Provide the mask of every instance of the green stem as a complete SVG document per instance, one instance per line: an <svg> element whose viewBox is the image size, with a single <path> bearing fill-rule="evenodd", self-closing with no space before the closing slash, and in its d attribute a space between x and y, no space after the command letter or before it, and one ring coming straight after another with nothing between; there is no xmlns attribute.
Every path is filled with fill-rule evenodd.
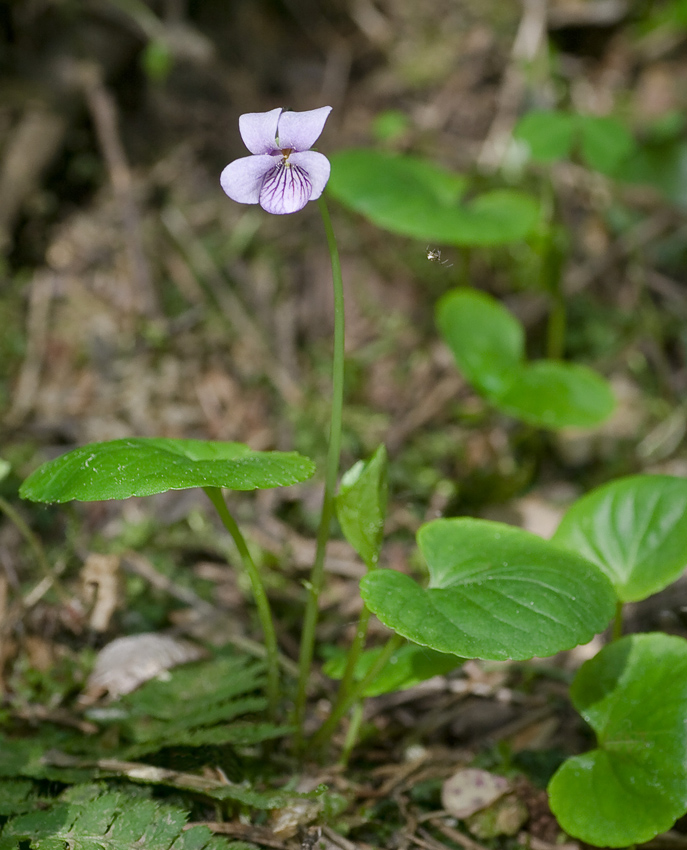
<svg viewBox="0 0 687 850"><path fill-rule="evenodd" d="M350 721L342 751L339 761L339 765L345 767L349 761L351 753L358 739L363 718L363 702L362 700L355 703L352 707Z"/></svg>
<svg viewBox="0 0 687 850"><path fill-rule="evenodd" d="M617 600L616 605L616 613L613 626L612 635L612 642L622 637L623 631L623 604L621 600Z"/></svg>
<svg viewBox="0 0 687 850"><path fill-rule="evenodd" d="M2 497L0 497L0 509L15 526L27 542L31 549L43 575L51 581L56 591L62 600L66 600L70 597L64 589L59 585L55 571L52 569L40 540L10 503Z"/></svg>
<svg viewBox="0 0 687 850"><path fill-rule="evenodd" d="M214 487L203 487L205 492L215 508L224 526L233 539L251 583L252 590L263 632L266 650L267 670L267 692L271 717L276 716L279 696L279 657L274 623L267 595L259 572L251 556L244 538L236 522L228 509L220 488Z"/></svg>
<svg viewBox="0 0 687 850"><path fill-rule="evenodd" d="M334 298L334 328L331 418L322 510L317 537L315 558L310 578L299 656L299 680L295 702L294 715L298 748L302 747L306 697L313 655L320 597L324 582L324 570L325 556L334 510L334 499L339 467L342 423L344 377L344 298L341 268L336 240L325 201L321 196L318 201L324 225L331 261Z"/></svg>
<svg viewBox="0 0 687 850"><path fill-rule="evenodd" d="M329 717L315 735L312 742L315 747L321 748L327 744L341 719L354 704L363 699L364 691L373 682L397 649L403 644L404 638L395 633L383 648L380 654L364 678L354 684L345 698L337 702L337 706L333 707Z"/></svg>
<svg viewBox="0 0 687 850"><path fill-rule="evenodd" d="M356 667L364 646L371 612L364 606L360 614L354 639L349 649L347 656L347 661L343 676L340 682L336 699L332 707L332 712L338 712L339 707L347 698L354 684L354 676Z"/></svg>

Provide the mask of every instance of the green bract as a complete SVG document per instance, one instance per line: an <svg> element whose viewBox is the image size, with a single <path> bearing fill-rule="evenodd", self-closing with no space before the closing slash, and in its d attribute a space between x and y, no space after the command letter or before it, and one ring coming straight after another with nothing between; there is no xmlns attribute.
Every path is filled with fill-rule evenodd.
<svg viewBox="0 0 687 850"><path fill-rule="evenodd" d="M417 541L429 568L429 587L423 588L405 574L390 570L374 570L361 580L362 599L381 621L404 637L435 650L471 658L496 659L521 659L549 655L585 642L604 629L613 615L615 598L611 584L595 565L523 530L500 523L473 519L438 519L421 527Z"/></svg>
<svg viewBox="0 0 687 850"><path fill-rule="evenodd" d="M599 566L612 581L619 599L624 602L641 600L661 590L677 578L687 565L687 479L661 475L638 475L619 479L594 490L580 499L568 510L554 536L554 542L585 557Z"/></svg>
<svg viewBox="0 0 687 850"><path fill-rule="evenodd" d="M576 708L597 733L598 749L565 761L549 784L550 805L563 829L586 842L599 846L621 847L645 842L669 828L687 809L687 640L662 634L631 635L609 645L581 667L572 686L571 695Z"/></svg>
<svg viewBox="0 0 687 850"><path fill-rule="evenodd" d="M460 287L446 294L437 305L437 324L442 335L452 352L461 371L477 390L502 411L537 426L549 428L578 427L592 427L605 420L613 410L615 401L608 383L599 375L583 365L564 363L552 360L525 361L524 329L507 309L486 293Z"/></svg>
<svg viewBox="0 0 687 850"><path fill-rule="evenodd" d="M156 438L128 438L83 446L41 466L25 480L20 489L20 495L24 498L40 502L95 501L143 496L192 487L221 487L237 490L247 490L291 485L311 478L315 465L307 458L295 453L271 452L254 452L242 443Z"/></svg>
<svg viewBox="0 0 687 850"><path fill-rule="evenodd" d="M434 242L457 245L498 245L524 238L536 224L539 214L538 205L529 195L509 189L491 191L478 195L468 202L460 200L468 187L465 177L415 157L360 149L340 152L330 157L332 169L327 191L342 203L366 217L376 225L397 234Z"/></svg>

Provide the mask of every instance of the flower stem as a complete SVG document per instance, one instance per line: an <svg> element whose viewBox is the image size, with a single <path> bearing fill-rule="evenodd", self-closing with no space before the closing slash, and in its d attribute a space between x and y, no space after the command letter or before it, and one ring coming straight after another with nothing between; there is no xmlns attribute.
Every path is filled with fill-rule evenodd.
<svg viewBox="0 0 687 850"><path fill-rule="evenodd" d="M347 653L347 661L343 676L340 683L337 695L332 711L336 711L340 703L346 699L354 683L354 675L358 660L362 653L367 633L368 626L371 613L367 607L363 606L358 622L354 639Z"/></svg>
<svg viewBox="0 0 687 850"><path fill-rule="evenodd" d="M366 675L362 680L355 682L344 699L337 701L337 705L332 710L328 718L315 735L312 742L315 747L321 748L327 745L333 733L341 719L354 704L363 698L364 691L373 682L395 652L403 643L404 638L395 633L388 641Z"/></svg>
<svg viewBox="0 0 687 850"><path fill-rule="evenodd" d="M364 605L358 621L354 639L347 653L347 661L343 676L339 684L337 695L330 712L338 717L342 706L350 704L349 696L355 685L354 679L355 669L364 647L371 612ZM322 747L327 745L335 729L333 724L326 733L322 733L322 729L317 733L317 737ZM344 764L355 743L355 737L349 745L350 728L342 756ZM362 715L355 722L359 725ZM362 699L359 704L362 706ZM322 725L327 725L328 721Z"/></svg>
<svg viewBox="0 0 687 850"><path fill-rule="evenodd" d="M334 510L334 499L339 467L342 421L344 373L344 299L342 275L337 245L328 210L324 200L321 196L318 201L324 225L331 261L334 298L334 330L332 398L328 454L326 463L325 484L321 517L317 537L315 558L310 578L299 656L299 679L295 703L294 714L298 747L302 748L306 695L314 648L319 601L324 581L324 570L325 556Z"/></svg>
<svg viewBox="0 0 687 850"><path fill-rule="evenodd" d="M360 700L352 706L350 721L342 751L338 764L345 768L358 739L363 718L363 701Z"/></svg>
<svg viewBox="0 0 687 850"><path fill-rule="evenodd" d="M216 487L203 487L205 492L215 508L224 526L233 539L251 583L252 590L263 632L266 650L267 672L267 691L270 713L273 718L276 716L279 696L279 657L273 618L264 586L259 572L251 556L244 538L236 522L228 509L220 488Z"/></svg>

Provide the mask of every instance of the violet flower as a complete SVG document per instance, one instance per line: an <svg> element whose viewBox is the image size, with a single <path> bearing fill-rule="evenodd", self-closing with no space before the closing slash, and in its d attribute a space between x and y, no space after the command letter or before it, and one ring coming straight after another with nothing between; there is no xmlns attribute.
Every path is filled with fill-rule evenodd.
<svg viewBox="0 0 687 850"><path fill-rule="evenodd" d="M252 204L259 203L268 213L287 214L296 212L304 207L308 201L318 199L322 193L330 175L330 163L323 154L310 150L322 131L332 107L327 106L304 112L283 111L280 107L264 113L250 113L239 116L239 128L242 139L252 155L236 160L225 167L220 178L221 186L228 196L239 203Z"/></svg>

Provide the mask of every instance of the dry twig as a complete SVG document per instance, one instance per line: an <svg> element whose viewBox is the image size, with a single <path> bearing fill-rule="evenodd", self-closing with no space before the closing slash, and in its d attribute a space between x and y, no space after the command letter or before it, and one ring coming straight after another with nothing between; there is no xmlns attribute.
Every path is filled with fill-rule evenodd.
<svg viewBox="0 0 687 850"><path fill-rule="evenodd" d="M512 49L510 62L504 74L497 104L497 111L478 157L478 165L486 169L494 170L500 166L506 151L513 127L517 119L526 84L525 65L535 59L543 44L546 34L547 0L523 0L523 13Z"/></svg>
<svg viewBox="0 0 687 850"><path fill-rule="evenodd" d="M150 318L161 313L141 238L141 218L135 196L131 174L119 133L115 102L103 83L101 71L96 65L83 65L80 70L81 82L113 188L116 201L119 206L132 280L132 300L134 308Z"/></svg>

